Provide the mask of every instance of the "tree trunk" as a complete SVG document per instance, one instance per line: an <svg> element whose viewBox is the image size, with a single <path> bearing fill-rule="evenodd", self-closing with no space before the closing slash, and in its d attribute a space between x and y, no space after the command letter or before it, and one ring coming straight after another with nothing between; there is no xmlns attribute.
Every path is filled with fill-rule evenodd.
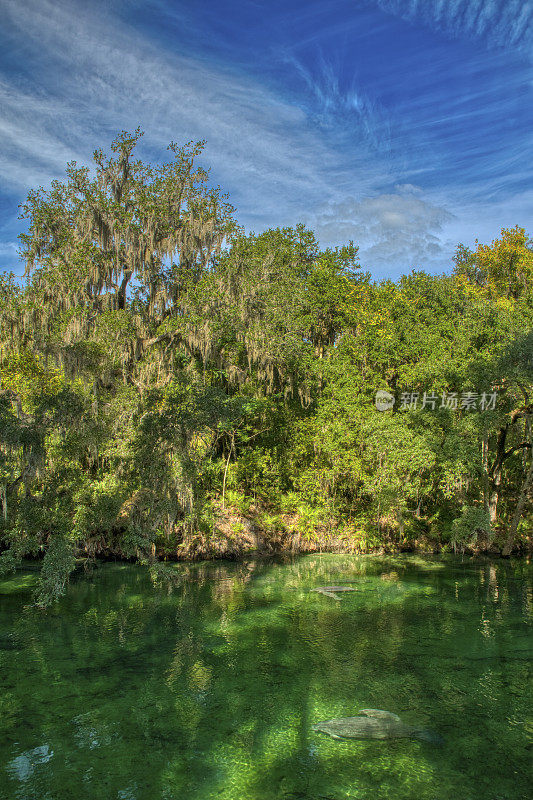
<svg viewBox="0 0 533 800"><path fill-rule="evenodd" d="M0 502L1 510L4 520L7 520L7 487L1 484L0 489Z"/></svg>
<svg viewBox="0 0 533 800"><path fill-rule="evenodd" d="M488 503L488 507L491 529L494 529L497 518L497 510L502 474L503 463L505 459L505 448L508 426L507 425L499 430L497 441L497 449L495 461L489 473L490 479L490 485Z"/></svg>
<svg viewBox="0 0 533 800"><path fill-rule="evenodd" d="M497 509L499 497L499 488L501 480L501 474L499 473L496 481L493 481L493 485L490 493L489 500L489 516L491 528L493 530L496 523L497 517Z"/></svg>
<svg viewBox="0 0 533 800"><path fill-rule="evenodd" d="M232 452L234 445L234 436L232 439L227 461L226 464L223 478L222 501L222 511L225 512L225 491L227 474L230 460Z"/></svg>
<svg viewBox="0 0 533 800"><path fill-rule="evenodd" d="M532 452L529 468L523 482L519 497L506 542L502 551L502 556L509 556L511 552L517 532L519 523L521 519L529 488L533 479L533 454Z"/></svg>
<svg viewBox="0 0 533 800"><path fill-rule="evenodd" d="M489 515L489 482L488 459L489 446L488 435L484 433L481 445L482 445L482 461L483 483L483 492L484 508L488 517Z"/></svg>
<svg viewBox="0 0 533 800"><path fill-rule="evenodd" d="M133 269L125 269L124 272L122 281L117 294L117 308L120 310L124 310L126 307L126 289L130 279L133 273Z"/></svg>

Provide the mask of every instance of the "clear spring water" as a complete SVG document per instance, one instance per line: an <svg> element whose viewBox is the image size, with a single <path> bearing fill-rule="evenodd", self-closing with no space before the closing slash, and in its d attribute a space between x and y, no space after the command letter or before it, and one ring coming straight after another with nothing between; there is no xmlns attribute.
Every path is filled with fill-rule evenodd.
<svg viewBox="0 0 533 800"><path fill-rule="evenodd" d="M46 613L29 605L36 572L29 568L0 583L0 798L27 800L290 800L528 800L533 796L530 769L532 760L531 675L532 569L525 561L438 560L409 556L383 558L317 554L282 563L176 565L180 586L153 586L144 568L122 564L102 564L89 574L76 575L62 600ZM351 716L367 706L399 713L403 721L438 732L446 740L441 747L411 739L383 741L335 740L310 728L313 723L337 716ZM308 590L326 584L346 584L357 591L343 593L340 601Z"/></svg>

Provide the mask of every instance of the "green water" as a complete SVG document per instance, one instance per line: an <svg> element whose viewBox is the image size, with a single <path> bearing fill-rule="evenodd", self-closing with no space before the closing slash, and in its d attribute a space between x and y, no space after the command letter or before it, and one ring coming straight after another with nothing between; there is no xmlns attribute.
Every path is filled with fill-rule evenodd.
<svg viewBox="0 0 533 800"><path fill-rule="evenodd" d="M24 800L207 800L342 800L526 800L532 797L530 768L532 759L531 674L532 570L525 561L432 560L415 557L382 558L324 555L303 557L286 564L261 563L176 565L180 586L153 586L143 567L110 563L74 578L65 597L50 612L30 606L35 573L30 569L0 583L0 797ZM382 741L336 740L310 729L313 722L354 714L365 706L393 711L408 723L433 730L445 738L442 746L409 739ZM339 601L308 590L328 583L355 587Z"/></svg>

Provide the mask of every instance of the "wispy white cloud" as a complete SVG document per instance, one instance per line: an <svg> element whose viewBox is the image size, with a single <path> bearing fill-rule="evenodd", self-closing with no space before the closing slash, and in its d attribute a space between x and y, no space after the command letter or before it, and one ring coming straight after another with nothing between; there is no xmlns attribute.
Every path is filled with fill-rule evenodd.
<svg viewBox="0 0 533 800"><path fill-rule="evenodd" d="M377 5L384 11L401 17L410 21L419 21L453 36L468 36L485 40L490 45L502 46L529 47L533 38L533 4L528 0L376 0Z"/></svg>
<svg viewBox="0 0 533 800"><path fill-rule="evenodd" d="M462 30L489 41L501 3L458 0L375 0L361 3L361 14L344 22L349 1L332 3L338 13L321 42L331 5L312 1L276 9L299 34L262 52L261 69L275 62L271 75L263 76L238 55L232 61L228 41L218 52L200 47L183 50L182 41L195 41L193 5L153 0L148 6L160 15L152 27L134 26L127 14L136 3L115 0L110 7L66 0L3 0L5 28L12 40L26 43L35 63L31 77L8 68L0 85L0 102L4 110L0 124L0 182L14 195L63 175L67 160L89 163L94 147L106 147L120 129L132 130L139 125L147 132L140 145L140 157L155 161L165 158L168 141L208 140L202 163L213 168L212 179L230 193L242 223L256 230L303 221L316 228L324 245L351 239L361 244L364 265L392 275L412 266L449 266L452 243L464 238L465 225L482 238L485 226L489 236L497 236L499 224L515 224L505 209L533 209L532 195L521 194L523 205L499 202L499 193L518 198L516 185L528 178L528 143L522 111L527 106L523 70L505 61L506 55L473 45L467 61L454 63L450 43L436 37L429 50L410 48L397 47L389 65L390 47L360 76L376 42L409 27L376 8L450 32ZM528 37L529 17L521 9L512 32L505 25L510 15L500 10L500 30L520 48ZM0 257L9 260L17 230L16 208L0 230ZM172 37L160 35L166 20L172 27ZM331 45L346 34L344 49ZM424 187L395 187L408 181ZM484 201L491 197L493 214Z"/></svg>
<svg viewBox="0 0 533 800"><path fill-rule="evenodd" d="M231 188L233 197L253 208L258 202L273 209L280 198L296 200L296 196L319 194L326 189L323 169L335 161L335 154L305 124L305 112L245 76L219 64L215 65L181 55L162 52L126 25L117 27L116 19L99 13L97 18L71 4L46 1L21 3L5 0L10 25L39 46L53 66L54 80L41 79L45 88L30 90L12 83L1 87L4 111L3 134L6 145L0 164L0 177L9 184L24 189L48 177L58 177L68 159L86 160L95 147L106 143L101 136L110 136L120 128L132 129L139 124L147 131L143 146L162 153L170 140L181 141L207 139L208 144L204 160L213 164L216 180Z"/></svg>
<svg viewBox="0 0 533 800"><path fill-rule="evenodd" d="M11 258L17 254L18 250L18 243L14 242L4 242L0 244L0 257L7 257Z"/></svg>
<svg viewBox="0 0 533 800"><path fill-rule="evenodd" d="M458 0L375 0L365 4L359 27L349 25L350 35L342 45L334 17L330 31L323 17L318 20L329 47L326 58L303 48L299 40L282 54L285 62L299 77L302 89L301 105L312 122L343 149L348 160L357 152L382 168L373 188L398 180L422 183L425 187L461 186L466 196L479 198L519 192L533 175L533 165L529 156L533 142L533 129L530 118L532 82L523 48L510 49L505 20L512 20L501 3ZM502 35L508 47L489 52L479 41L472 41L467 49L442 37L432 37L428 44L425 32L403 25L375 8L444 30L478 39ZM371 50L382 46L382 64L373 60ZM308 13L319 14L322 5L310 1ZM403 34L408 44L402 51L397 45ZM527 41L527 28L521 29L520 44ZM384 161L388 161L389 180L384 179ZM374 16L368 16L369 6L374 5ZM370 62L378 68L366 69L366 62ZM389 31L383 28L383 20L388 21ZM353 53L361 52L360 59L353 59ZM520 11L522 21L528 18Z"/></svg>
<svg viewBox="0 0 533 800"><path fill-rule="evenodd" d="M65 142L63 126L75 110L68 108L68 102L59 107L56 99L18 89L4 81L0 81L0 105L4 111L0 120L0 136L2 140L2 149L0 155L0 176L5 184L15 188L26 188L48 182L64 170L67 161L73 158L76 150Z"/></svg>
<svg viewBox="0 0 533 800"><path fill-rule="evenodd" d="M337 139L349 139L351 146L362 143L371 149L382 154L388 153L391 148L391 122L389 116L380 104L359 86L354 76L345 74L341 58L327 59L321 52L312 69L305 65L294 53L288 51L283 54L285 63L299 76L306 91L300 102L314 123L326 133L334 130Z"/></svg>

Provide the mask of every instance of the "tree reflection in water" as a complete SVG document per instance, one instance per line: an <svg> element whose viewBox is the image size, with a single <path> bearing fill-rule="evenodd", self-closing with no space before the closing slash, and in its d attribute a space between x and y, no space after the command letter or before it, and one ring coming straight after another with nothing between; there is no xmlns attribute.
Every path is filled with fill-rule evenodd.
<svg viewBox="0 0 533 800"><path fill-rule="evenodd" d="M20 799L51 798L195 799L366 798L522 800L528 796L528 663L531 614L531 569L525 562L320 555L283 562L177 564L180 586L153 585L141 567L108 563L72 582L66 597L46 613L29 606L31 571L1 584L2 765L0 797ZM402 721L438 731L446 740L442 749L417 741L335 741L310 730L315 721L354 714L362 707L382 708L401 714ZM315 587L342 584L355 588L339 601L309 590Z"/></svg>

